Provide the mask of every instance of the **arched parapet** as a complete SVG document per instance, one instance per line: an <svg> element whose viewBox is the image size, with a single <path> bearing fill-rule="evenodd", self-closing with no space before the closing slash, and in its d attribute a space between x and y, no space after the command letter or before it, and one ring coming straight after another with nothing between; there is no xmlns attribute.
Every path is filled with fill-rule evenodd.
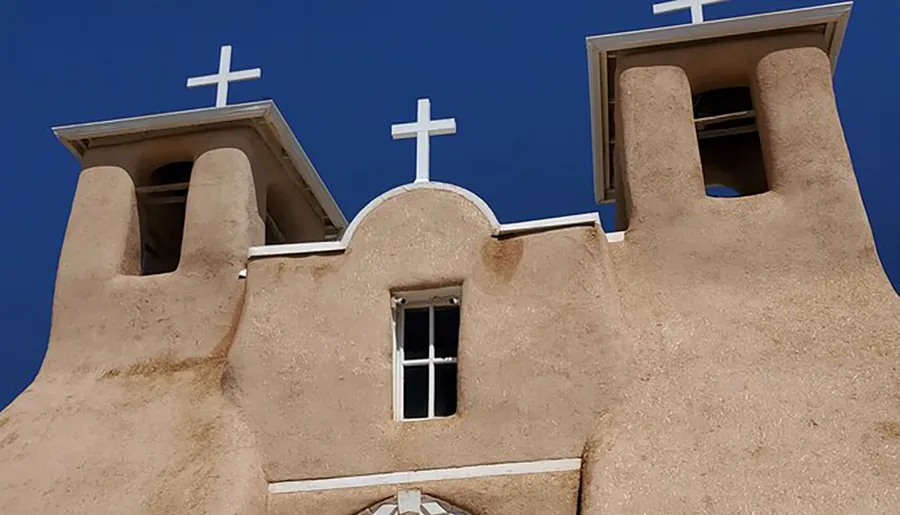
<svg viewBox="0 0 900 515"><path fill-rule="evenodd" d="M492 236L498 237L538 231L558 229L576 226L592 225L601 228L600 218L597 212L506 224L501 224L488 204L476 194L462 187L446 183L431 182L402 185L390 190L370 201L354 218L338 241L314 242L294 244L258 246L250 248L249 258L340 252L345 251L351 244L360 227L364 225L368 218L384 204L392 199L411 192L426 190L452 193L466 200L480 212L489 226ZM624 233L606 233L606 237L609 242L621 242L624 238Z"/></svg>
<svg viewBox="0 0 900 515"><path fill-rule="evenodd" d="M360 512L356 515L471 515L467 512L445 501L424 494L417 490L409 490L400 492L396 495Z"/></svg>
<svg viewBox="0 0 900 515"><path fill-rule="evenodd" d="M340 240L349 244L358 228L373 211L388 200L414 190L430 190L445 191L456 194L468 201L479 210L492 228L492 232L497 233L500 229L500 224L494 213L487 203L476 194L464 188L452 184L436 182L423 182L404 185L394 188L377 197L368 203L354 218Z"/></svg>

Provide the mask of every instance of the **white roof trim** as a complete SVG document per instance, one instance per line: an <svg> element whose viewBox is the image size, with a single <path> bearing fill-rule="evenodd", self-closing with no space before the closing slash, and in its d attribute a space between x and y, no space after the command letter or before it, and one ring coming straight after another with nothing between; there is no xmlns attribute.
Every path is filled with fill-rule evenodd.
<svg viewBox="0 0 900 515"><path fill-rule="evenodd" d="M268 484L268 492L272 494L282 494L325 491L388 485L399 485L424 482L518 475L577 471L581 470L581 458L576 458L470 466L451 468L407 471L366 475L292 481L273 482Z"/></svg>
<svg viewBox="0 0 900 515"><path fill-rule="evenodd" d="M490 223L493 236L506 236L536 231L557 229L583 225L593 225L600 227L600 219L598 213L592 213L508 224L500 224L490 207L480 197L466 189L450 184L435 182L409 184L395 188L375 198L356 215L339 241L329 242L317 242L250 247L249 258L341 252L345 251L360 223L377 207L389 199L415 189L428 189L448 191L464 197L476 206ZM608 242L624 241L624 233L612 233L607 235Z"/></svg>
<svg viewBox="0 0 900 515"><path fill-rule="evenodd" d="M619 243L624 242L626 233L625 231L617 231L619 232L606 233L607 241L610 243Z"/></svg>
<svg viewBox="0 0 900 515"><path fill-rule="evenodd" d="M665 46L684 42L743 35L822 24L828 24L828 53L835 68L840 53L853 5L852 1L812 7L683 25L596 36L586 38L589 77L595 198L598 203L610 199L607 194L614 187L610 183L610 172L606 156L608 152L608 75L607 62L608 54L622 50Z"/></svg>
<svg viewBox="0 0 900 515"><path fill-rule="evenodd" d="M600 225L599 213L588 213L584 214L538 220L507 224L502 224L497 232L497 236L505 236L550 229L555 229L583 225Z"/></svg>
<svg viewBox="0 0 900 515"><path fill-rule="evenodd" d="M114 120L63 126L51 128L58 138L79 160L87 149L86 142L92 139L160 131L179 128L217 125L238 121L259 119L272 130L273 134L285 149L295 169L321 206L333 225L340 231L347 227L348 222L274 102L270 100L257 102L149 115Z"/></svg>

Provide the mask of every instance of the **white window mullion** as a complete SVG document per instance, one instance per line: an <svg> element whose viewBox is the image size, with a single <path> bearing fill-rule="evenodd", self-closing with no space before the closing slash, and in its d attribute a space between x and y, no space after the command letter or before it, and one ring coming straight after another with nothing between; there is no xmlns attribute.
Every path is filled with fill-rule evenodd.
<svg viewBox="0 0 900 515"><path fill-rule="evenodd" d="M395 331L398 336L396 340L396 352L398 357L397 378L395 385L395 401L398 411L397 416L398 420L403 420L405 411L405 405L404 401L405 393L404 387L405 383L405 356L404 345L405 339L404 328L405 322L404 311L400 308L397 318Z"/></svg>
<svg viewBox="0 0 900 515"><path fill-rule="evenodd" d="M429 306L429 346L428 371L429 375L428 392L428 417L431 418L435 417L435 370L434 325L434 306Z"/></svg>

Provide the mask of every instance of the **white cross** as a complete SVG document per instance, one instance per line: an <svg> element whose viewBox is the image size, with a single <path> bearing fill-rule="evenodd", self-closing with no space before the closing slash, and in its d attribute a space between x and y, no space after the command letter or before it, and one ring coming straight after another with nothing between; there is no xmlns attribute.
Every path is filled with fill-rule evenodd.
<svg viewBox="0 0 900 515"><path fill-rule="evenodd" d="M456 123L454 118L438 120L431 120L431 114L430 99L418 99L418 106L417 121L412 123L396 124L391 126L393 139L402 139L415 137L417 142L416 183L428 182L430 177L430 136L439 135L456 134Z"/></svg>
<svg viewBox="0 0 900 515"><path fill-rule="evenodd" d="M221 46L220 55L219 70L217 74L191 78L187 79L187 88L200 86L217 85L217 90L216 107L222 107L227 105L227 101L229 82L257 79L261 77L261 68L230 72L232 47L229 45Z"/></svg>
<svg viewBox="0 0 900 515"><path fill-rule="evenodd" d="M728 0L674 0L653 5L653 14L661 14L690 8L692 17L692 23L696 24L704 22L703 6L723 2Z"/></svg>

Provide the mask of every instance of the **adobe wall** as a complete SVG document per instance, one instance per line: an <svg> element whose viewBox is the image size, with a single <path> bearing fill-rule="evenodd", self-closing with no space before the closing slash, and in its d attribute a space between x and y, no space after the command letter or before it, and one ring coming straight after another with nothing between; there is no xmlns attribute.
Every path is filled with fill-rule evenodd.
<svg viewBox="0 0 900 515"><path fill-rule="evenodd" d="M835 106L829 58L814 45L762 54L750 69L771 191L755 196L730 199L706 197L692 118L691 82L676 60L656 56L620 62L618 98L622 154L632 216L625 243L609 247L621 289L627 333L637 345L635 381L620 404L603 416L591 442L585 468L583 514L670 513L892 513L900 511L900 409L900 348L900 303L879 263Z"/></svg>
<svg viewBox="0 0 900 515"><path fill-rule="evenodd" d="M493 237L491 221L464 195L433 185L417 186L385 201L366 216L353 234L347 251L337 254L261 258L249 262L245 313L229 358L239 393L239 403L256 436L269 482L512 462L580 457L586 438L597 417L617 400L631 348L621 334L617 295L609 268L606 237L598 227L577 227L502 239ZM392 410L393 375L391 291L462 285L462 323L460 329L458 416L446 419L397 423ZM534 492L532 482L520 480L504 495L566 496L577 492L556 492L553 480ZM316 494L295 495L278 501L296 512L315 512ZM357 511L380 500L376 491L350 496ZM508 513L497 506L480 506L474 513Z"/></svg>
<svg viewBox="0 0 900 515"><path fill-rule="evenodd" d="M265 482L251 434L233 404L225 397L224 364L241 312L245 288L237 273L244 267L247 249L260 235L253 181L246 141L236 134L218 140L220 147L206 148L196 160L189 191L182 257L179 268L171 274L143 277L131 275L138 267L138 227L134 185L128 171L117 166L89 166L81 172L59 264L48 353L35 382L0 414L0 514L62 513L73 514L118 513L158 515L175 513L260 514L265 513Z"/></svg>

